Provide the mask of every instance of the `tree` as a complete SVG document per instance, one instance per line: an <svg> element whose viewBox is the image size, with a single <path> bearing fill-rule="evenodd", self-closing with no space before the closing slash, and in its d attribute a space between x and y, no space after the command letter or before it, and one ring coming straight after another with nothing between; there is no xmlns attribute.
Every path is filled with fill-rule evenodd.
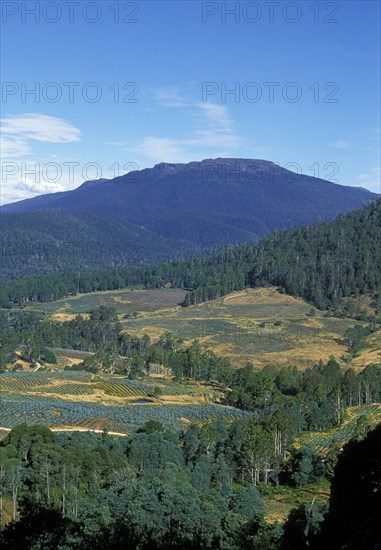
<svg viewBox="0 0 381 550"><path fill-rule="evenodd" d="M243 450L246 469L249 474L251 482L255 485L257 485L260 479L261 472L262 474L264 482L267 483L269 473L271 469L271 462L273 455L273 447L271 435L259 425L250 420L246 424L245 436L243 444Z"/></svg>
<svg viewBox="0 0 381 550"><path fill-rule="evenodd" d="M183 453L186 464L193 465L195 462L198 455L201 441L200 439L201 435L200 427L196 424L191 424L182 435Z"/></svg>
<svg viewBox="0 0 381 550"><path fill-rule="evenodd" d="M316 543L316 548L329 548L335 550L345 548L349 550L375 550L380 547L381 535L381 524L379 514L381 507L381 426L377 426L363 441L351 441L344 448L338 459L331 485L331 494L329 504L329 510L321 526L321 532Z"/></svg>
<svg viewBox="0 0 381 550"><path fill-rule="evenodd" d="M57 362L57 358L54 353L53 351L48 348L44 348L42 354L42 360L48 362L46 363L56 364Z"/></svg>
<svg viewBox="0 0 381 550"><path fill-rule="evenodd" d="M14 521L6 526L3 533L0 537L0 544L4 549L15 550L51 550L61 548L68 548L66 542L71 532L74 532L74 525L72 521L65 519L55 510L45 508L41 506L33 501L25 499L22 504L20 518L17 522ZM88 548L84 543L81 548Z"/></svg>
<svg viewBox="0 0 381 550"><path fill-rule="evenodd" d="M314 538L319 531L320 525L323 519L324 508L318 504L314 498L310 504L306 505L301 505L291 511L284 525L284 530L280 550L306 550L311 547L314 541Z"/></svg>
<svg viewBox="0 0 381 550"><path fill-rule="evenodd" d="M254 522L258 522L263 519L264 509L264 505L259 495L257 488L252 485L248 485L247 487L237 490L233 496L230 504L230 508L233 512L237 513L242 517L243 521Z"/></svg>
<svg viewBox="0 0 381 550"><path fill-rule="evenodd" d="M22 465L20 460L15 458L8 461L6 476L9 489L10 489L12 501L12 518L13 522L16 518L17 512L18 497L19 491L22 486L23 481L22 477L23 471Z"/></svg>
<svg viewBox="0 0 381 550"><path fill-rule="evenodd" d="M325 472L324 464L312 446L307 446L294 454L291 464L292 473L291 474L291 479L295 482L298 487L318 480Z"/></svg>

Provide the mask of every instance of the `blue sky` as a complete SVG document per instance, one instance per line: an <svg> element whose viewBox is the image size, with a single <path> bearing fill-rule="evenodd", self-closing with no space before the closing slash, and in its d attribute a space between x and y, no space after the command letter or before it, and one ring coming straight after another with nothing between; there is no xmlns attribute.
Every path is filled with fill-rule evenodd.
<svg viewBox="0 0 381 550"><path fill-rule="evenodd" d="M380 5L378 1L296 2L246 2L150 1L136 2L30 1L2 1L2 172L1 203L6 203L44 193L75 188L86 179L114 176L132 169L149 167L159 162L185 162L223 156L267 159L296 170L347 185L361 186L380 193L380 30Z"/></svg>

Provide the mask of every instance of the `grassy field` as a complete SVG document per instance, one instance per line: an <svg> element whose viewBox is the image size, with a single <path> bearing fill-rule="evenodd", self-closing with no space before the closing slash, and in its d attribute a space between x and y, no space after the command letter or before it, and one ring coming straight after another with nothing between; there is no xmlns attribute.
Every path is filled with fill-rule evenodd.
<svg viewBox="0 0 381 550"><path fill-rule="evenodd" d="M357 369L361 369L365 365L373 363L381 364L381 329L372 334L367 337L363 345L363 349L352 359L350 364L353 368Z"/></svg>
<svg viewBox="0 0 381 550"><path fill-rule="evenodd" d="M320 504L325 504L329 501L330 487L329 481L323 478L320 482L306 485L300 488L294 488L286 486L282 486L277 488L273 487L262 489L262 496L265 506L265 513L267 522L272 523L278 522L282 523L286 520L288 515L292 509L297 507L302 504L310 506L313 500Z"/></svg>
<svg viewBox="0 0 381 550"><path fill-rule="evenodd" d="M370 363L381 361L381 330L369 337L365 348L356 358L351 358L343 339L346 330L357 323L365 324L351 319L330 318L326 313L316 310L311 316L311 305L300 299L279 293L275 287L269 288L246 289L206 303L185 308L178 305L183 299L185 294L183 290L167 288L150 290L134 289L100 292L72 297L47 304L34 304L31 308L37 311L43 311L54 320L65 321L79 314L86 316L88 311L100 305L109 305L115 307L125 331L140 336L147 333L153 342L167 332L183 339L185 346L197 338L201 345L230 360L234 366L240 367L249 364L257 370L267 365L283 366L291 364L303 369L311 366L321 359L326 362L331 355L344 365L360 369ZM62 364L75 364L81 360L72 353L64 350L59 353Z"/></svg>
<svg viewBox="0 0 381 550"><path fill-rule="evenodd" d="M162 288L164 289L146 290L136 288L113 291L96 292L69 297L45 304L38 303L30 306L30 309L48 314L54 319L64 321L72 318L79 314L84 314L92 309L102 305L115 307L120 316L133 313L137 311L142 312L151 312L173 307L180 303L184 298L186 291L180 289Z"/></svg>
<svg viewBox="0 0 381 550"><path fill-rule="evenodd" d="M234 366L243 366L248 363L258 369L268 365L295 365L303 369L314 364L320 359L327 361L330 356L335 356L337 360L348 354L343 339L346 330L358 322L350 319L337 319L326 316L323 312L316 311L315 315L310 316L311 306L303 300L279 293L276 288L260 288L240 291L210 302L185 308L175 307L148 312L138 312L137 317L122 321L126 331L140 335L146 333L154 340L166 332L170 332L184 339L186 344L195 339L219 355L229 358Z"/></svg>

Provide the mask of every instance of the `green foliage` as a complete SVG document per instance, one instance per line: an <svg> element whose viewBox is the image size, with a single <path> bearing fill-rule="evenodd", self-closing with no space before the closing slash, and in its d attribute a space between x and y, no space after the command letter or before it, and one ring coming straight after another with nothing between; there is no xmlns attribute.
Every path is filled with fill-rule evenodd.
<svg viewBox="0 0 381 550"><path fill-rule="evenodd" d="M18 458L22 474L17 483L19 494L18 519L6 527L0 540L4 548L40 548L43 543L45 548L89 548L96 543L107 549L129 546L136 548L190 548L194 549L221 548L239 548L255 534L263 523L263 504L256 489L250 485L235 489L229 481L230 490L223 494L210 475L202 477L204 483L185 466L183 451L176 433L168 432L151 423L122 440L114 440L106 434L96 437L86 434L54 434L45 428L38 426L31 428L21 425L12 430L0 447L0 464L10 471L9 459L1 463L3 453ZM229 453L228 427L217 423L211 432L223 436L227 446L219 449L218 453ZM217 457L216 450L209 449L200 450L200 460L213 465ZM9 485L4 488L7 495L13 488Z"/></svg>
<svg viewBox="0 0 381 550"><path fill-rule="evenodd" d="M265 283L280 286L289 294L302 297L311 302L321 309L336 305L341 298L353 294L376 293L381 284L381 255L379 243L381 242L381 225L380 220L381 200L379 199L361 209L339 217L331 223L321 223L313 226L279 232L264 238L257 248L255 258L248 277L249 285L260 286Z"/></svg>
<svg viewBox="0 0 381 550"><path fill-rule="evenodd" d="M350 352L352 356L356 356L364 347L364 339L377 329L370 326L367 327L359 325L355 325L354 327L350 328L346 331L346 338L345 340Z"/></svg>
<svg viewBox="0 0 381 550"><path fill-rule="evenodd" d="M302 449L294 453L290 467L292 471L291 478L296 484L299 487L308 483L312 483L318 481L326 472L323 460L317 453L313 447L309 446Z"/></svg>
<svg viewBox="0 0 381 550"><path fill-rule="evenodd" d="M42 356L41 357L43 361L53 364L56 364L57 362L57 358L53 351L47 348L44 348L42 352Z"/></svg>

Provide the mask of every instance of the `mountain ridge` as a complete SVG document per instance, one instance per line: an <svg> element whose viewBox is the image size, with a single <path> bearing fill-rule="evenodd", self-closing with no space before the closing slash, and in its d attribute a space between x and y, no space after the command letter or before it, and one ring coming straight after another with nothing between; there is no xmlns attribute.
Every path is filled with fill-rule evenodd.
<svg viewBox="0 0 381 550"><path fill-rule="evenodd" d="M85 212L88 206L77 204L73 205L62 199L100 191L103 186L104 192L119 185L119 190L125 191L125 186L129 186L129 192L133 191L132 184L137 183L149 185L166 177L170 179L179 175L185 176L180 182L176 180L167 182L168 185L183 183L182 190L186 189L186 184L203 184L208 183L213 185L213 190L231 185L236 184L256 184L256 191L266 192L265 184L273 187L269 191L274 191L274 183L277 190L282 183L286 186L288 191L296 190L301 191L301 186L309 186L309 192L313 191L312 184L325 187L325 190L330 191L334 190L342 194L346 191L351 192L355 197L358 193L368 198L378 196L364 188L340 185L321 178L296 173L286 169L270 161L260 159L228 158L219 157L215 159L205 159L201 161L193 161L189 163L159 163L150 168L134 171L110 179L88 180L75 189L56 193L51 193L0 206L0 212L13 212L39 209L38 207L44 208L50 204L53 208L64 209L69 208ZM198 179L194 180L191 176L197 171ZM249 171L255 169L256 173ZM148 181L144 176L149 176ZM272 174L269 173L272 168Z"/></svg>
<svg viewBox="0 0 381 550"><path fill-rule="evenodd" d="M261 159L220 158L186 163L158 163L154 167L128 173L113 179L90 180L73 190L42 195L0 207L1 236L2 242L12 240L30 243L33 234L33 246L48 247L63 247L66 241L84 241L93 240L99 242L97 264L95 252L93 269L100 269L115 266L154 262L188 255L227 244L233 245L259 241L262 237L275 231L312 224L318 221L331 221L339 215L359 208L376 198L376 194L361 188L339 185L326 180L292 172L272 162ZM3 255L4 263L2 281L38 273L47 273L53 269L45 255L35 254L33 259L30 254L27 262L13 261ZM61 266L62 270L74 269L82 271L87 268L87 262L79 257L73 266L68 259ZM125 254L127 245L139 251L137 254Z"/></svg>

